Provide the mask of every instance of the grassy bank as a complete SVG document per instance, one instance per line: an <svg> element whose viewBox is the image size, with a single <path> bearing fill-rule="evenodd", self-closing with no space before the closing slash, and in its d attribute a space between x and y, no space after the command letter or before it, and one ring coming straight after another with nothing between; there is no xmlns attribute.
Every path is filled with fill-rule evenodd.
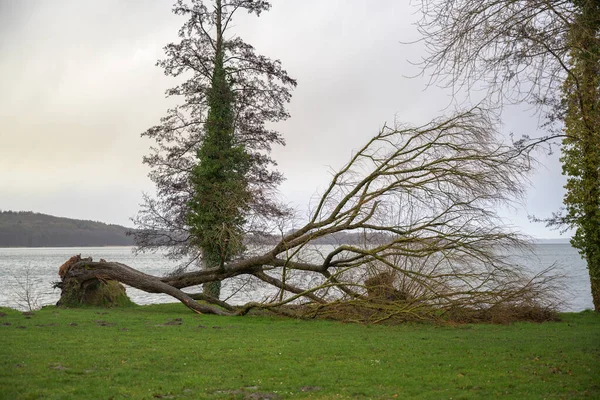
<svg viewBox="0 0 600 400"><path fill-rule="evenodd" d="M600 316L590 312L563 315L563 321L538 324L440 326L419 324L392 326L365 326L324 321L302 321L264 317L217 317L192 314L179 304L115 309L57 309L49 306L31 316L9 309L0 309L5 315L0 318L0 399L67 398L147 398L237 398L242 399L309 398L516 398L599 398L600 392Z"/></svg>

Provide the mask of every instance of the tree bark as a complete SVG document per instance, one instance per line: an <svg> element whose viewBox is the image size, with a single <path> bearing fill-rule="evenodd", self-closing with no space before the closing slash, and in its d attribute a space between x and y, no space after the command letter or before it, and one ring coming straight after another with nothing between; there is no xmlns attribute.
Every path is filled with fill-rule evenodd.
<svg viewBox="0 0 600 400"><path fill-rule="evenodd" d="M63 277L63 281L74 279L82 285L91 280L114 280L149 293L163 293L174 297L196 313L201 313L221 315L234 315L229 311L225 311L217 307L198 303L189 295L179 289L164 282L159 278L136 270L124 264L116 262L96 262L84 260L76 263L69 269Z"/></svg>

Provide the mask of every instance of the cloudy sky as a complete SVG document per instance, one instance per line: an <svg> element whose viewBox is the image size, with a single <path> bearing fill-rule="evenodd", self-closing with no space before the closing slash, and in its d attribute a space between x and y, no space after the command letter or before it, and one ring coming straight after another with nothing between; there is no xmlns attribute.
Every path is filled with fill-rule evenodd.
<svg viewBox="0 0 600 400"><path fill-rule="evenodd" d="M164 90L176 83L155 66L165 44L174 40L183 20L170 13L172 0L104 0L100 1L66 0L27 1L0 0L0 210L28 210L68 217L94 220L131 226L130 218L136 214L142 193L155 191L141 160L151 144L139 134L157 122L174 100L165 98ZM288 143L272 152L287 180L281 187L281 198L304 210L314 192L327 183L332 171L343 165L353 151L373 136L384 123L396 120L420 125L443 113L450 100L447 91L425 88L426 78L408 78L419 71L408 62L418 60L423 50L419 44L401 44L419 39L414 25L419 11L407 1L387 0L274 0L272 10L258 18L239 17L233 29L266 56L281 60L288 73L299 81L289 108L293 117L278 126ZM558 155L540 157L543 164L534 177L525 203L519 209L502 212L509 223L538 238L558 237L558 233L527 221L528 213L546 217L560 206L563 192ZM525 108L513 107L504 110L502 132L534 135L538 118Z"/></svg>

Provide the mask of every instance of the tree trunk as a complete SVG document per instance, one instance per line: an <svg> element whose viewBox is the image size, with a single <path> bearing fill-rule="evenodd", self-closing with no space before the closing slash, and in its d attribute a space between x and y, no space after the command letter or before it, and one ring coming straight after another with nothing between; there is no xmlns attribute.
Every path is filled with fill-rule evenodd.
<svg viewBox="0 0 600 400"><path fill-rule="evenodd" d="M222 315L233 315L233 313L210 305L201 304L194 300L191 296L176 288L162 281L160 278L140 272L124 264L104 261L94 262L89 258L77 262L73 264L65 271L61 271L62 286L66 286L66 282L73 286L73 282L77 283L82 287L98 281L114 280L149 293L163 293L172 296L180 301L196 313L202 313Z"/></svg>
<svg viewBox="0 0 600 400"><path fill-rule="evenodd" d="M207 282L202 285L203 290L203 294L208 297L218 300L220 298L221 286L222 286L220 281L214 281L212 282ZM206 255L206 251L202 250L201 270L209 270L214 269L219 267L219 265L209 265L208 259L209 259Z"/></svg>
<svg viewBox="0 0 600 400"><path fill-rule="evenodd" d="M569 176L566 187L565 203L572 216L576 216L576 231L571 243L580 250L587 263L590 278L592 297L595 311L600 313L600 99L600 6L597 1L585 0L579 3L580 10L570 32L572 67L571 74L566 83L568 107L565 122L566 132L574 137L569 139L570 150L562 159L566 166L562 168Z"/></svg>

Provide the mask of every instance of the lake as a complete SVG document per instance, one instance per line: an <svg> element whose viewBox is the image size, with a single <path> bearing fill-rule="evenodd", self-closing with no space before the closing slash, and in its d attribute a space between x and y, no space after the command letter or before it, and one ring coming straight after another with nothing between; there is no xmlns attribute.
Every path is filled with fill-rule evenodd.
<svg viewBox="0 0 600 400"><path fill-rule="evenodd" d="M93 248L0 248L0 305L19 309L18 294L23 292L21 285L25 283L24 274L29 271L31 284L38 295L40 306L56 303L60 296L60 289L52 289L52 282L59 280L58 269L67 259L76 254L80 254L84 257L92 256L95 261L103 258L109 261L117 261L149 274L161 276L174 269L176 263L158 254L134 254L131 247L101 247ZM556 263L557 271L565 275L565 297L561 311L580 311L593 308L589 277L585 262L581 258L576 250L568 244L537 244L533 246L535 255L521 261L531 272L537 272ZM129 287L127 291L131 299L138 304L177 302L172 297L162 294L151 294ZM230 302L237 304L256 299L251 299L241 295L233 296ZM228 286L224 284L223 295L228 296ZM200 288L186 288L188 292L200 291Z"/></svg>

